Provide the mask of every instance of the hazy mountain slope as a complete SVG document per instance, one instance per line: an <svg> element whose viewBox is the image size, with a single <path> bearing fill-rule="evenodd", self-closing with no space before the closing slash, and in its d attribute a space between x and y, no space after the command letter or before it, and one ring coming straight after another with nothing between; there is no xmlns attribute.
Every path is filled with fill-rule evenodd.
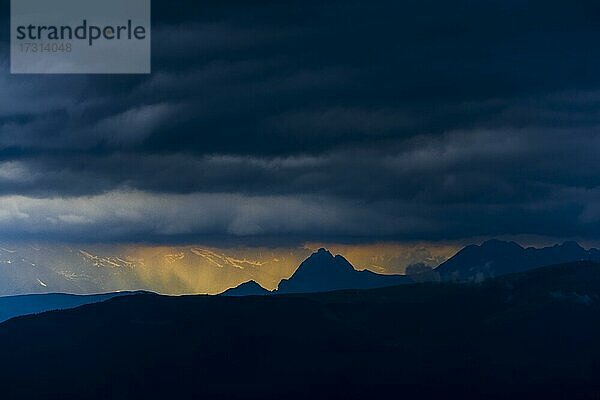
<svg viewBox="0 0 600 400"><path fill-rule="evenodd" d="M600 265L584 262L535 270L490 280L482 284L425 284L312 294L246 297L206 296L168 297L153 295L133 295L64 311L13 319L0 325L0 353L6 367L0 377L4 398L211 398L245 399L272 398L360 399L378 397L469 399L589 398L599 390L600 328Z"/></svg>
<svg viewBox="0 0 600 400"><path fill-rule="evenodd" d="M141 287L134 271L137 263L123 259L117 254L111 256L107 255L100 255L88 248L76 248L60 245L1 245L0 250L0 295L13 295L37 293L63 293L86 294L136 289Z"/></svg>
<svg viewBox="0 0 600 400"><path fill-rule="evenodd" d="M114 297L129 295L136 292L115 292L95 295L82 295L62 294L58 293L54 294L38 294L0 297L0 322L4 321L17 316L39 313L47 311L65 309L77 307L81 305L104 301Z"/></svg>
<svg viewBox="0 0 600 400"><path fill-rule="evenodd" d="M55 244L5 243L0 245L0 295L13 295L37 293L65 293L88 294L126 290L145 290L168 294L205 293L215 294L246 281L253 280L272 289L285 277L289 276L310 253L308 249L279 249L247 248L229 249L225 252L206 247L189 246L60 245Z"/></svg>

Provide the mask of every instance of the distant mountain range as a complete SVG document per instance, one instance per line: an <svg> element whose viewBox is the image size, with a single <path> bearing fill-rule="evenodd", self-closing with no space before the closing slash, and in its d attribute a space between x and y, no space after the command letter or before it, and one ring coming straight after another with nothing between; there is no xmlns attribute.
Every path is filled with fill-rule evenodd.
<svg viewBox="0 0 600 400"><path fill-rule="evenodd" d="M38 294L10 296L0 297L0 323L14 317L31 314L35 314L47 311L68 309L77 307L82 305L105 301L114 297L125 296L142 292L129 292L116 292L103 294L91 295L55 294Z"/></svg>
<svg viewBox="0 0 600 400"><path fill-rule="evenodd" d="M257 255L248 250L231 250L224 254L213 249L190 246L142 249L107 245L78 248L50 244L37 246L24 244L0 245L0 296L37 293L67 293L78 294L101 293L129 290L143 290L173 294L198 293L217 293L227 290L225 295L243 295L276 294L372 288L409 283L441 280L462 281L477 281L552 264L582 260L600 261L600 251L595 249L586 250L574 242L539 249L523 247L513 242L491 240L479 245L469 245L433 270L426 265L407 269L408 276L379 274L368 271L358 271L341 255L333 255L323 248L307 258L306 250L289 253L261 250ZM226 290L241 282L247 283L237 289ZM260 285L278 289L272 292L262 289Z"/></svg>
<svg viewBox="0 0 600 400"><path fill-rule="evenodd" d="M579 261L600 261L600 251L596 249L585 249L575 242L568 242L550 247L540 248L525 248L514 242L495 240L489 240L479 245L470 245L464 248L451 258L439 266L435 270L444 280L461 281L479 281L512 273L521 272L549 265Z"/></svg>
<svg viewBox="0 0 600 400"><path fill-rule="evenodd" d="M479 284L428 283L364 290L351 290L322 293L248 297L131 295L63 311L20 317L0 324L0 351L4 367L0 379L3 399L79 399L134 398L319 399L414 398L425 399L591 399L600 393L598 361L600 357L600 263L578 262L489 279Z"/></svg>
<svg viewBox="0 0 600 400"><path fill-rule="evenodd" d="M233 296L277 294L322 292L345 289L366 289L398 285L415 282L410 278L404 275L384 275L365 270L359 272L341 255L332 255L328 250L321 248L301 263L299 267L289 279L285 279L280 282L277 290L270 292L263 288L257 283L253 281L247 282L235 288L225 291L222 295Z"/></svg>
<svg viewBox="0 0 600 400"><path fill-rule="evenodd" d="M443 280L448 281L463 281L480 282L484 280L512 273L521 272L549 265L579 261L600 261L600 251L596 249L585 249L575 242L568 242L550 247L540 248L525 248L514 242L495 240L489 240L479 245L469 245L433 270L423 266L417 275L382 275L367 271L358 271L341 255L334 256L324 248L320 249L304 261L290 278L282 280L276 291L268 291L254 281L247 282L235 288L227 290L223 295L232 296L322 292L345 289L365 289L419 282Z"/></svg>

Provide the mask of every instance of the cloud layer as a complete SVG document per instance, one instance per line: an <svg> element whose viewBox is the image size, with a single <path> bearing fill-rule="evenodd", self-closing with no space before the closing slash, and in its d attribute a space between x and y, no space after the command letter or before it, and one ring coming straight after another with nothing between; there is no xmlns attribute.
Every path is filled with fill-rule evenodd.
<svg viewBox="0 0 600 400"><path fill-rule="evenodd" d="M21 76L8 74L8 30L0 30L0 234L9 237L96 241L167 241L228 240L313 241L448 240L472 236L529 234L597 240L600 235L599 176L600 54L593 50L600 36L596 23L600 10L596 2L519 1L446 2L429 0L413 6L390 1L286 2L262 1L250 6L243 1L184 2L177 6L158 0L153 1L153 74L149 76ZM0 14L3 27L9 16Z"/></svg>

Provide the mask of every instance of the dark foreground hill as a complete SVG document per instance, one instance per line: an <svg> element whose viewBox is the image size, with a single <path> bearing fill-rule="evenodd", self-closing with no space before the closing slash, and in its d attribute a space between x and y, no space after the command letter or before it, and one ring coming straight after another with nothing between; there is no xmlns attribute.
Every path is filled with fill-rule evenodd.
<svg viewBox="0 0 600 400"><path fill-rule="evenodd" d="M237 297L211 296L165 297L146 294L123 297L70 310L16 318L0 325L1 389L3 399L146 399L150 398L239 399L367 399L371 398L426 399L497 399L514 398L564 399L597 398L600 391L600 265L585 262L546 268L490 280L480 284L419 284L361 291L355 290L317 294Z"/></svg>

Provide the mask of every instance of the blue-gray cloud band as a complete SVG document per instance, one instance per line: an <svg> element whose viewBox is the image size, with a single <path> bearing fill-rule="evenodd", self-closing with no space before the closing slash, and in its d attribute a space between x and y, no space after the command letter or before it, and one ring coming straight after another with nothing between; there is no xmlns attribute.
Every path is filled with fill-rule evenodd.
<svg viewBox="0 0 600 400"><path fill-rule="evenodd" d="M600 237L598 135L600 95L600 52L594 51L600 35L597 26L600 7L593 1L497 2L457 2L425 1L413 6L391 1L315 2L183 2L177 6L158 0L153 1L153 74L149 76L12 76L8 74L8 23L0 32L0 232L6 236L101 240L160 240L234 236L345 240L450 239L477 235L534 234L596 238ZM108 212L114 200L134 214ZM207 222L201 211L219 217ZM7 7L3 7L0 21L7 22Z"/></svg>

